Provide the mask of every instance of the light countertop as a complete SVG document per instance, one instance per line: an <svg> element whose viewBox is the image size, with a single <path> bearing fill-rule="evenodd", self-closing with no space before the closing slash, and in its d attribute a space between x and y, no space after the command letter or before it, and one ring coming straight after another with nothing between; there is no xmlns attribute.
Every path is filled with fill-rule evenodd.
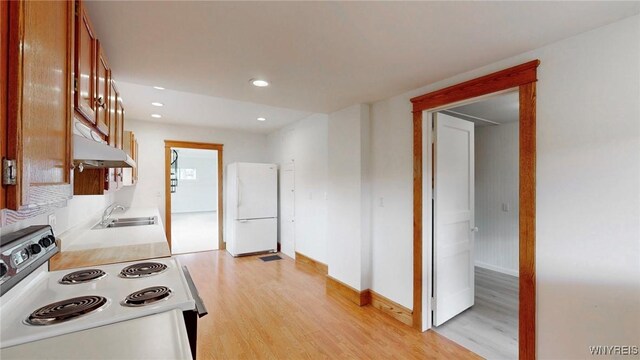
<svg viewBox="0 0 640 360"><path fill-rule="evenodd" d="M116 228L92 229L101 219L95 219L79 225L57 236L59 246L62 251L50 259L50 269L55 270L68 269L82 267L163 257L171 256L162 221L158 209L152 208L130 208L123 212L115 211L110 218L141 217L149 217L156 216L158 220L156 224L152 225L133 226Z"/></svg>
<svg viewBox="0 0 640 360"><path fill-rule="evenodd" d="M0 358L5 359L133 359L192 359L185 323L181 310L170 311L63 335L7 348L0 350Z"/></svg>
<svg viewBox="0 0 640 360"><path fill-rule="evenodd" d="M116 211L112 213L111 218L148 217L156 216L158 220L156 224L152 225L133 226L116 228L92 229L92 227L98 223L100 219L94 219L57 236L60 244L61 251L76 251L94 249L157 243L166 243L167 241L162 221L158 209L154 208L130 208L125 211Z"/></svg>

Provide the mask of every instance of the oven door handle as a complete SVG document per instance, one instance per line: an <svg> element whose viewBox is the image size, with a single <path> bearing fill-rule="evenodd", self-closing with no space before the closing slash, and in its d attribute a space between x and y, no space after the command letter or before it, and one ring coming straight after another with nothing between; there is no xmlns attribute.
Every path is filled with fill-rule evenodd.
<svg viewBox="0 0 640 360"><path fill-rule="evenodd" d="M188 286L194 299L197 313L200 318L208 314L207 310L201 298L189 272L187 266L182 266L183 272L187 281Z"/></svg>

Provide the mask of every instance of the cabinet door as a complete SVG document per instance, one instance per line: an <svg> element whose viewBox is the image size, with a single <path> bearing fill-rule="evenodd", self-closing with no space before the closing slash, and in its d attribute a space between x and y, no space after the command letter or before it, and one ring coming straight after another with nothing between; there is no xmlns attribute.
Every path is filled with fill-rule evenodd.
<svg viewBox="0 0 640 360"><path fill-rule="evenodd" d="M0 158L5 158L7 154L7 143L6 139L7 121L7 77L8 33L9 29L8 18L8 1L0 1ZM0 186L0 209L6 208L6 190L5 186Z"/></svg>
<svg viewBox="0 0 640 360"><path fill-rule="evenodd" d="M119 96L110 70L109 75L109 84L108 107L109 129L108 144L113 147L116 147L116 142L117 128L116 130L118 112L117 109L117 99ZM118 174L116 169L107 169L107 177L106 190L113 190L118 188Z"/></svg>
<svg viewBox="0 0 640 360"><path fill-rule="evenodd" d="M96 39L89 19L87 15L82 0L77 5L75 48L75 93L74 102L77 112L82 115L85 119L94 124L96 123L95 103L96 93L95 83L96 73Z"/></svg>
<svg viewBox="0 0 640 360"><path fill-rule="evenodd" d="M122 101L119 96L116 102L116 111L117 115L116 118L116 138L115 147L119 149L123 149L124 141L124 120L125 112L122 103Z"/></svg>
<svg viewBox="0 0 640 360"><path fill-rule="evenodd" d="M71 126L73 106L72 77L73 2L10 1L9 6L9 34L8 107L8 157L17 160L17 184L7 187L7 208L14 210L21 210L64 201L72 196L71 177Z"/></svg>
<svg viewBox="0 0 640 360"><path fill-rule="evenodd" d="M136 163L136 167L133 170L133 183L136 184L138 180L139 170L139 164L138 157L139 151L138 142L136 138L135 144L135 148L134 152L135 156L134 159Z"/></svg>
<svg viewBox="0 0 640 360"><path fill-rule="evenodd" d="M111 76L111 72L109 72L109 86L107 111L109 120L108 119L109 129L108 144L113 147L116 147L117 127L117 119L118 115L117 100L119 96L118 92L115 86L115 83Z"/></svg>
<svg viewBox="0 0 640 360"><path fill-rule="evenodd" d="M96 95L95 104L96 126L99 131L105 135L109 136L109 119L108 98L110 89L109 76L109 67L104 52L100 45L99 41L96 41L97 54L96 73Z"/></svg>
<svg viewBox="0 0 640 360"><path fill-rule="evenodd" d="M123 149L124 141L124 110L122 105L122 101L118 98L116 101L116 114L117 112L116 121L116 140L115 147L119 149ZM123 169L121 168L116 169L116 174L117 186L118 188L122 187L123 175Z"/></svg>

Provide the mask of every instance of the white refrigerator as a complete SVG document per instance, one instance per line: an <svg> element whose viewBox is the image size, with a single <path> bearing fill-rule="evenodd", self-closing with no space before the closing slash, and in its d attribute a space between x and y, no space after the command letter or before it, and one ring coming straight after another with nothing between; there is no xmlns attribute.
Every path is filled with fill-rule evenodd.
<svg viewBox="0 0 640 360"><path fill-rule="evenodd" d="M231 255L236 256L261 252L277 251L278 191L277 164L243 163L232 163L227 166L226 177L226 212L225 233L226 249Z"/></svg>

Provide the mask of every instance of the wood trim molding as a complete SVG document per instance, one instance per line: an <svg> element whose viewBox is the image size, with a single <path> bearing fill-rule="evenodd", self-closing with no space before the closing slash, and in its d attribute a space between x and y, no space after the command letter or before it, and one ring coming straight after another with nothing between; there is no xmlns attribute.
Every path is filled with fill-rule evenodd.
<svg viewBox="0 0 640 360"><path fill-rule="evenodd" d="M439 90L420 96L411 99L413 106L413 111L418 112L461 101L493 93L531 83L537 81L537 68L540 63L538 59L474 79Z"/></svg>
<svg viewBox="0 0 640 360"><path fill-rule="evenodd" d="M326 293L336 295L343 297L357 305L362 306L367 305L371 303L371 291L367 289L361 291L357 290L346 284L328 275L326 277Z"/></svg>
<svg viewBox="0 0 640 360"><path fill-rule="evenodd" d="M536 236L535 232L536 216L536 83L533 82L519 87L520 116L519 149L520 156L519 163L519 250L519 359L536 359L536 289L535 244Z"/></svg>
<svg viewBox="0 0 640 360"><path fill-rule="evenodd" d="M169 247L171 250L171 210L170 175L171 148L185 148L209 150L214 150L218 151L217 165L218 169L218 249L223 250L227 247L223 237L224 233L223 184L223 172L224 168L223 155L224 144L195 142L171 140L165 140L165 231Z"/></svg>
<svg viewBox="0 0 640 360"><path fill-rule="evenodd" d="M422 112L414 112L413 117L413 152L414 156L413 161L413 252L414 256L413 267L413 300L412 325L419 330L421 330L422 318L422 299L423 287L422 268L423 264L422 257L422 250L423 246L422 239L422 198L423 194L422 183L423 179L422 164L423 160L422 147Z"/></svg>
<svg viewBox="0 0 640 360"><path fill-rule="evenodd" d="M413 300L414 304L413 317L413 326L421 330L422 310L422 269L423 265L422 208L422 117L423 111L434 109L450 104L511 89L518 88L520 109L519 192L519 274L519 358L527 360L536 359L536 286L535 253L536 183L536 88L538 59L529 62L471 80L410 99L413 105L414 174L413 193L414 264L413 268L414 284Z"/></svg>
<svg viewBox="0 0 640 360"><path fill-rule="evenodd" d="M295 257L296 264L302 264L310 266L320 273L324 275L328 275L328 268L327 264L325 264L309 257L298 252L295 252L296 259Z"/></svg>
<svg viewBox="0 0 640 360"><path fill-rule="evenodd" d="M412 310L405 307L377 293L370 289L371 297L371 305L382 312L405 324L409 326L413 326L413 317Z"/></svg>

